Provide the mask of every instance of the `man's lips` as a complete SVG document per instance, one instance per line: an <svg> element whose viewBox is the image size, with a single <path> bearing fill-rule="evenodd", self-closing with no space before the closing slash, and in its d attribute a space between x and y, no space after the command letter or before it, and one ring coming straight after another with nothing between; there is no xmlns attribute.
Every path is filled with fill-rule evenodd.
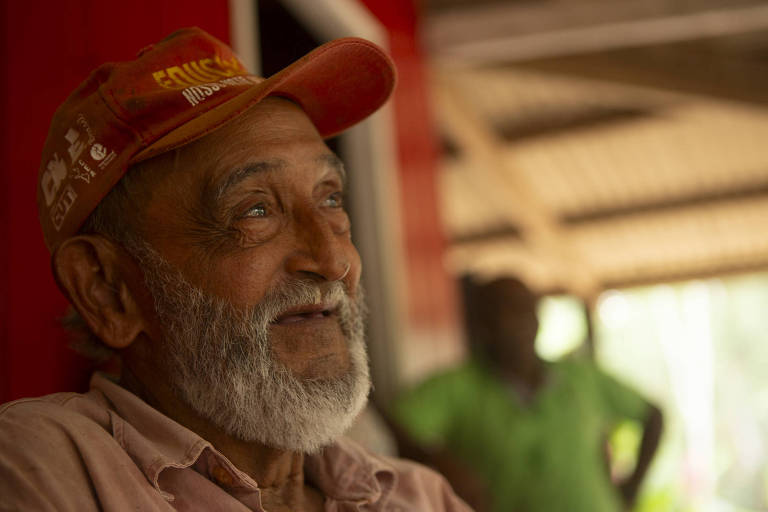
<svg viewBox="0 0 768 512"><path fill-rule="evenodd" d="M319 320L329 317L335 313L336 306L325 304L310 304L288 309L283 313L272 323L276 325L284 325L313 320Z"/></svg>

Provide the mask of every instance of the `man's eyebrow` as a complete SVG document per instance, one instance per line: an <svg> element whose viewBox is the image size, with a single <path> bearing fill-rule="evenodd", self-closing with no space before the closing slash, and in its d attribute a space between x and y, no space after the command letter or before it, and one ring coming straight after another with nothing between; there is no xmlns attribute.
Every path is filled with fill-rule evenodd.
<svg viewBox="0 0 768 512"><path fill-rule="evenodd" d="M346 185L347 179L346 171L343 162L336 154L332 153L325 153L317 157L316 161L319 163L324 164L330 167L334 170L337 171L340 176L343 185Z"/></svg>
<svg viewBox="0 0 768 512"><path fill-rule="evenodd" d="M223 179L213 185L211 197L218 202L229 190L249 177L253 175L284 168L287 164L281 160L268 160L249 163L237 169L230 173Z"/></svg>
<svg viewBox="0 0 768 512"><path fill-rule="evenodd" d="M224 178L212 184L205 194L210 202L217 203L231 189L249 177L253 175L285 168L287 164L284 160L275 159L249 163L237 169L230 173ZM343 162L338 156L333 153L324 153L316 158L316 162L329 167L337 172L341 178L342 184L346 185L346 172Z"/></svg>

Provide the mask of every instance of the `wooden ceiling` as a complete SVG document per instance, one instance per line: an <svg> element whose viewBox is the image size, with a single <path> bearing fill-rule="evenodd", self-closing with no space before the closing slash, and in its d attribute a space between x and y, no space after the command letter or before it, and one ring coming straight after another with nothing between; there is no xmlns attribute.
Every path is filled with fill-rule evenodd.
<svg viewBox="0 0 768 512"><path fill-rule="evenodd" d="M435 110L446 148L440 183L443 216L451 243L447 264L457 273L521 275L540 290L562 290L590 298L606 288L768 269L768 5L752 1L611 1L467 2L432 0L428 5L426 40L433 57Z"/></svg>

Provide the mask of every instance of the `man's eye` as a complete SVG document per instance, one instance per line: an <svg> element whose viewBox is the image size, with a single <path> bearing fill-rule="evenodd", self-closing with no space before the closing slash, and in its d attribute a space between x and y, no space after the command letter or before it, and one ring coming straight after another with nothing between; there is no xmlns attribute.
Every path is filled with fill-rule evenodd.
<svg viewBox="0 0 768 512"><path fill-rule="evenodd" d="M341 192L337 192L332 194L325 199L325 205L332 208L341 208L343 205L343 196Z"/></svg>
<svg viewBox="0 0 768 512"><path fill-rule="evenodd" d="M268 212L266 205L262 203L255 205L250 208L244 213L243 217L266 217Z"/></svg>

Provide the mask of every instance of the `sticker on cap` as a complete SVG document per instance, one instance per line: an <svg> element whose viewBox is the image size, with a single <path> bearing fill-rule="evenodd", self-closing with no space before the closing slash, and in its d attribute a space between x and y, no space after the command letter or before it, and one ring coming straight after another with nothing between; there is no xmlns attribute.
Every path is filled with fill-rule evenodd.
<svg viewBox="0 0 768 512"><path fill-rule="evenodd" d="M106 147L99 143L95 143L91 146L90 153L91 157L94 161L98 163L98 167L103 170L116 157L115 151L111 151Z"/></svg>
<svg viewBox="0 0 768 512"><path fill-rule="evenodd" d="M74 127L70 127L67 131L64 137L69 144L68 151L71 161L74 164L79 158L85 148L94 143L95 139L90 126L83 115L84 114L79 114L77 118L77 127L81 129L79 130ZM81 137L83 131L87 136L87 141Z"/></svg>
<svg viewBox="0 0 768 512"><path fill-rule="evenodd" d="M90 184L91 179L97 175L88 164L81 159L78 159L77 165L72 168L71 172L71 176L73 180L79 180L83 181L88 184Z"/></svg>
<svg viewBox="0 0 768 512"><path fill-rule="evenodd" d="M80 140L80 133L73 128L69 128L67 132L64 137L67 142L69 142L68 152L73 163L77 160L85 147L85 142Z"/></svg>
<svg viewBox="0 0 768 512"><path fill-rule="evenodd" d="M98 143L94 143L91 147L90 153L92 158L96 161L101 161L105 157L107 153L107 149L102 145Z"/></svg>
<svg viewBox="0 0 768 512"><path fill-rule="evenodd" d="M55 205L51 210L51 220L56 231L59 231L67 215L77 198L77 194L71 185L67 185Z"/></svg>
<svg viewBox="0 0 768 512"><path fill-rule="evenodd" d="M46 206L50 206L54 199L61 185L62 181L66 178L68 171L67 167L63 159L59 157L58 153L54 153L52 159L47 163L46 168L41 177L41 186L46 202Z"/></svg>

